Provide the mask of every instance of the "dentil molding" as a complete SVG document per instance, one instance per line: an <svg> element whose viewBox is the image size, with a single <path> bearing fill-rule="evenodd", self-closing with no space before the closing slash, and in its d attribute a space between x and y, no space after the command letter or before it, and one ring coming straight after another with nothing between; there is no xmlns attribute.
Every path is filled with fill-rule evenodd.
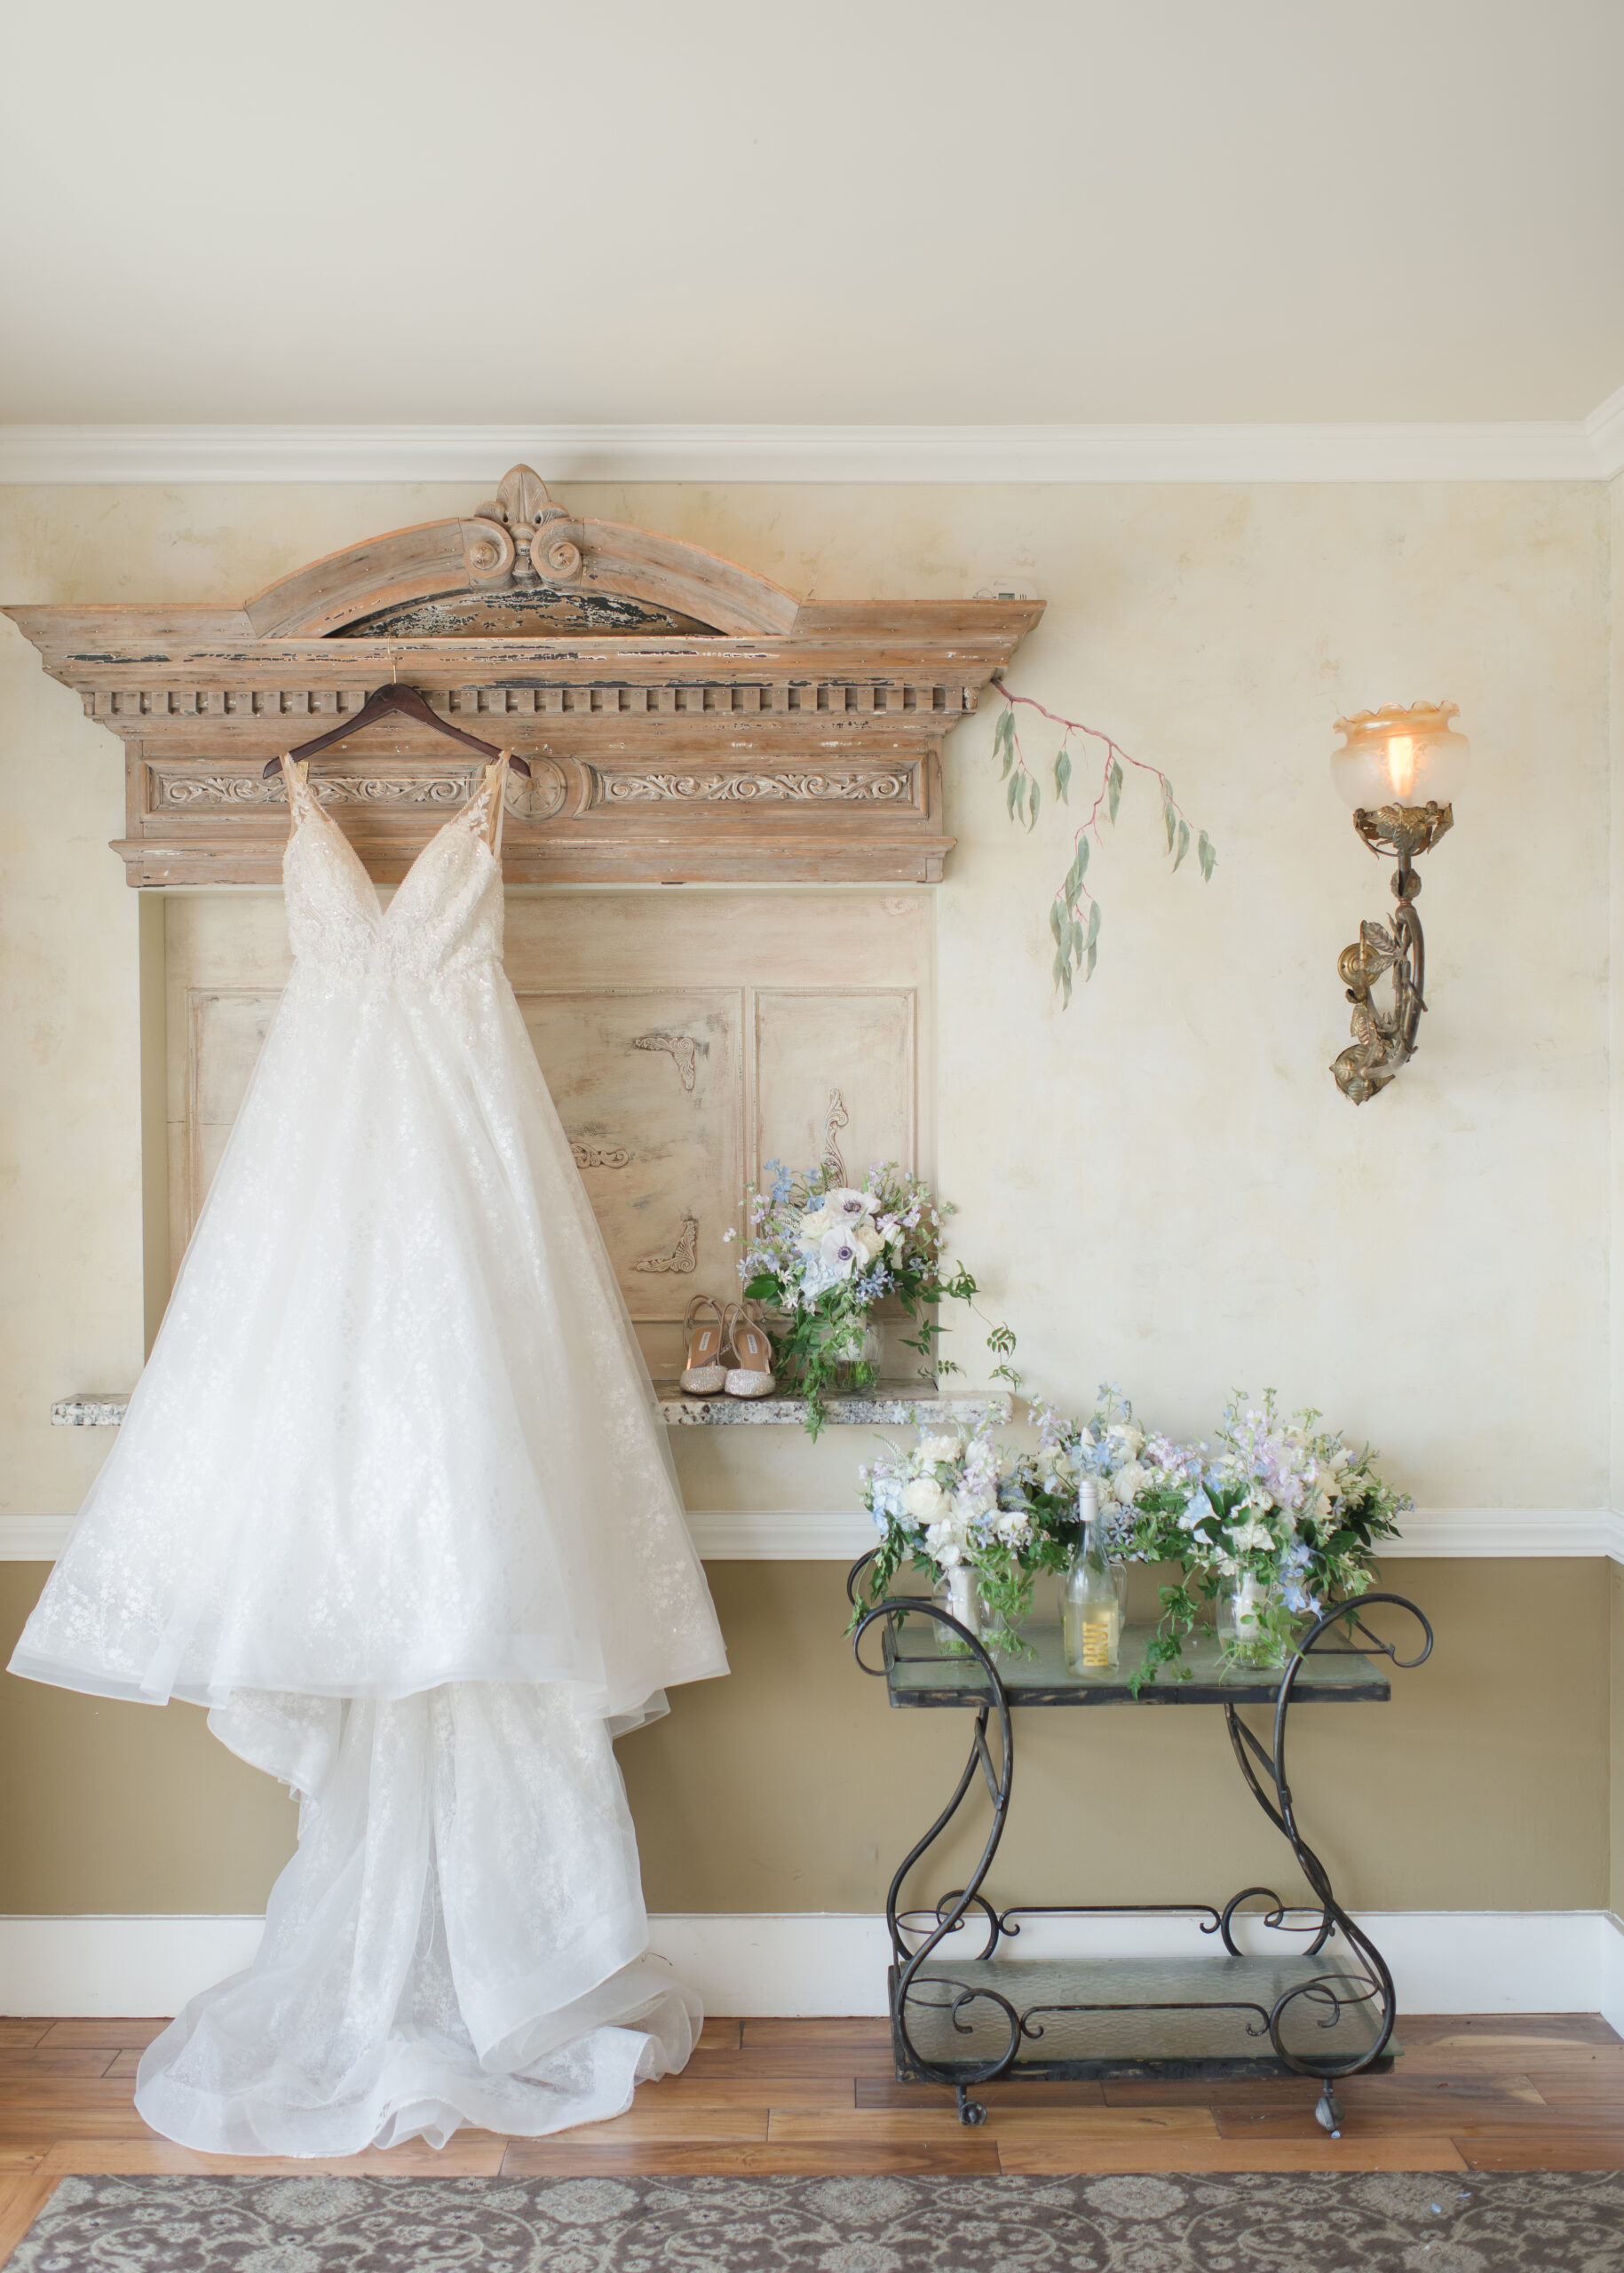
<svg viewBox="0 0 1624 2273"><path fill-rule="evenodd" d="M126 744L126 832L115 843L133 886L276 884L289 831L278 754L318 741L321 760L311 780L376 880L398 881L439 824L475 791L476 770L448 762L444 728L487 750L511 748L528 772L509 784L503 867L508 883L937 883L953 842L943 823L941 747L1043 613L1042 602L1014 598L824 605L804 602L758 573L657 531L571 514L527 464L514 463L492 496L456 514L362 539L232 605L26 604L4 609L91 717ZM351 739L346 721L366 722L369 695L390 685L416 689L428 709Z"/></svg>
<svg viewBox="0 0 1624 2273"><path fill-rule="evenodd" d="M515 427L420 425L0 425L0 482L21 484L479 481L495 461L540 462L558 481L635 481L1005 483L1493 480L1596 480L1624 471L1624 387L1581 420L1434 423L957 425L565 424Z"/></svg>

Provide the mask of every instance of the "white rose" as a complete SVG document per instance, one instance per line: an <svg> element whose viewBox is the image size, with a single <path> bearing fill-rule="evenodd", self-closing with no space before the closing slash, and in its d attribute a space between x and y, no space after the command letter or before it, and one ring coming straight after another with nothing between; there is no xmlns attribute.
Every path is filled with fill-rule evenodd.
<svg viewBox="0 0 1624 2273"><path fill-rule="evenodd" d="M834 1221L826 1208L820 1207L808 1211L803 1217L796 1232L797 1241L811 1249L818 1247L830 1230L835 1227Z"/></svg>
<svg viewBox="0 0 1624 2273"><path fill-rule="evenodd" d="M865 1216L848 1226L850 1235L862 1251L867 1261L873 1262L885 1251L885 1240L870 1220Z"/></svg>
<svg viewBox="0 0 1624 2273"><path fill-rule="evenodd" d="M901 1494L903 1510L916 1522L928 1525L939 1523L948 1509L948 1499L941 1487L932 1477L915 1477L904 1485Z"/></svg>
<svg viewBox="0 0 1624 2273"><path fill-rule="evenodd" d="M939 1435L921 1437L915 1456L924 1464L932 1465L940 1462L956 1462L963 1450L961 1440L956 1435Z"/></svg>
<svg viewBox="0 0 1624 2273"><path fill-rule="evenodd" d="M1110 1481L1110 1489L1118 1504L1128 1507L1135 1503L1138 1495L1148 1487L1151 1480L1149 1471L1137 1462L1130 1461L1119 1469Z"/></svg>
<svg viewBox="0 0 1624 2273"><path fill-rule="evenodd" d="M1113 1446L1119 1448L1131 1459L1136 1459L1144 1447L1145 1440L1144 1432L1137 1424L1130 1422L1119 1422L1112 1425L1108 1432Z"/></svg>

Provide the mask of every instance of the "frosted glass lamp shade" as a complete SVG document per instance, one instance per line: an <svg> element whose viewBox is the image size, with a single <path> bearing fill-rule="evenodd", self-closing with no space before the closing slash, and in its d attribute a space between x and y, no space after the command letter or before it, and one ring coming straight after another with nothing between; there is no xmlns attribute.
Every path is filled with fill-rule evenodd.
<svg viewBox="0 0 1624 2273"><path fill-rule="evenodd" d="M1345 742L1331 755L1332 774L1339 793L1351 809L1375 809L1390 804L1451 804L1466 780L1470 745L1466 737L1449 729L1458 707L1451 703L1420 703L1357 713L1335 722Z"/></svg>

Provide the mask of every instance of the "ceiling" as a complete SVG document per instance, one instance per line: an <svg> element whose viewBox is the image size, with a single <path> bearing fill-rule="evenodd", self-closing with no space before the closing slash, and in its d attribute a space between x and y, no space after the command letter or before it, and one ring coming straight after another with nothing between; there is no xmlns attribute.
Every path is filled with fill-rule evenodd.
<svg viewBox="0 0 1624 2273"><path fill-rule="evenodd" d="M688 6L522 0L288 0L264 11L218 0L89 1L12 12L3 36L0 420L25 422L800 422L852 424L1580 419L1624 383L1624 10L1616 0L691 0Z"/></svg>

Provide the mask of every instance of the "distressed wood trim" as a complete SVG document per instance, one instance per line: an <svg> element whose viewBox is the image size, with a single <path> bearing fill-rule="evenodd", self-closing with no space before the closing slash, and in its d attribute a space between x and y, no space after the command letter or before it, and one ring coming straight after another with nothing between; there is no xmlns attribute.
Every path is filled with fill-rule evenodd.
<svg viewBox="0 0 1624 2273"><path fill-rule="evenodd" d="M528 468L516 467L478 512L391 533L311 564L234 608L22 606L6 611L91 718L124 740L129 766L125 832L115 846L135 887L277 883L287 826L284 792L260 772L281 750L359 712L374 687L392 679L419 687L436 713L527 757L534 778L511 787L503 869L512 882L935 882L952 847L941 814L941 747L1043 612L1036 601L902 602L804 606L770 581L677 539L566 515ZM398 880L440 820L466 796L468 774L429 730L400 719L317 761L315 787L378 882ZM435 635L367 636L368 619L400 604L462 591L586 592L617 598L629 630L516 638L445 636L446 607L426 610ZM678 618L717 628L654 632L631 600Z"/></svg>

